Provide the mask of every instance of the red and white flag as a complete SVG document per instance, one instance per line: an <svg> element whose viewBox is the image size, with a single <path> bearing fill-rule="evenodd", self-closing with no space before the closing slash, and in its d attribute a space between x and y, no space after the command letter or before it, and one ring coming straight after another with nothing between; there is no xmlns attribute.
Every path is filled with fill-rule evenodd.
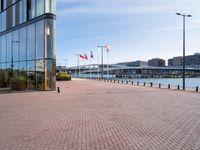
<svg viewBox="0 0 200 150"><path fill-rule="evenodd" d="M90 56L93 60L94 58L94 56L92 51L89 52L91 52Z"/></svg>
<svg viewBox="0 0 200 150"><path fill-rule="evenodd" d="M85 56L84 56L80 54L81 55L79 55L81 59L85 59Z"/></svg>
<svg viewBox="0 0 200 150"><path fill-rule="evenodd" d="M85 59L88 60L88 57L86 53L85 54Z"/></svg>

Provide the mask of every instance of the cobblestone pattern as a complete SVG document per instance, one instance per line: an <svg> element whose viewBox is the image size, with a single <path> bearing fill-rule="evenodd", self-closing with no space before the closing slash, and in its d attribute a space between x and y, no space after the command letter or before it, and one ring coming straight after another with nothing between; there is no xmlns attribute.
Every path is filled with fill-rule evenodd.
<svg viewBox="0 0 200 150"><path fill-rule="evenodd" d="M0 150L200 150L200 97L199 93L180 92L156 89L139 87L128 85L122 85L110 83L105 83L97 81L79 80L75 80L70 82L61 82L57 84L61 89L61 93L51 92L36 92L26 93L6 94L0 95Z"/></svg>

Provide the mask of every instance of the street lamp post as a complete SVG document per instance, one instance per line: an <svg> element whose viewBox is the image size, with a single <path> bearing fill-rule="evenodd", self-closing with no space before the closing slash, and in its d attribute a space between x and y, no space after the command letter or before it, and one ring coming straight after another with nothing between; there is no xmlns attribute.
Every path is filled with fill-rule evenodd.
<svg viewBox="0 0 200 150"><path fill-rule="evenodd" d="M104 70L103 57L103 49L107 47L105 46L98 46L98 48L101 48L101 67L102 65L101 70L101 78L103 79Z"/></svg>
<svg viewBox="0 0 200 150"><path fill-rule="evenodd" d="M185 14L177 13L175 14L183 17L183 90L185 90L185 48L186 48L185 43L186 39L185 41L185 18L188 17L192 17L192 15L190 15L186 14L188 15Z"/></svg>

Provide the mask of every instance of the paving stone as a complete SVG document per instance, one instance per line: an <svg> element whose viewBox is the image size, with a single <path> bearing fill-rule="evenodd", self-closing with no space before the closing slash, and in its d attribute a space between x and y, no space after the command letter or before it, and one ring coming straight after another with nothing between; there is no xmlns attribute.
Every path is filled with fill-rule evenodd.
<svg viewBox="0 0 200 150"><path fill-rule="evenodd" d="M46 92L16 93L10 94L4 94L0 95L0 150L163 150L200 150L200 97L199 93L174 91L144 87L139 87L130 85L126 85L81 79L76 79L69 82L58 82L57 85L61 90L60 95L56 91Z"/></svg>

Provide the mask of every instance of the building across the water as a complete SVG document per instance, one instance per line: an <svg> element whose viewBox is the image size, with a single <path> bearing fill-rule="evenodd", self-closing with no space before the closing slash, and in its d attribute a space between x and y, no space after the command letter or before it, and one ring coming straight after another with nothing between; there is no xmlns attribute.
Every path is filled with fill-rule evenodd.
<svg viewBox="0 0 200 150"><path fill-rule="evenodd" d="M4 82L3 87L10 86L12 78L16 76L24 76L27 80L26 85L27 89L34 90L54 90L56 82L56 67L55 46L54 41L55 43L55 23L56 15L55 0L0 0L0 72L2 77L0 83Z"/></svg>
<svg viewBox="0 0 200 150"><path fill-rule="evenodd" d="M166 65L165 64L165 60L158 58L154 58L150 60L148 60L148 66L155 67L165 67Z"/></svg>
<svg viewBox="0 0 200 150"><path fill-rule="evenodd" d="M144 61L142 61L138 60L138 61L127 62L117 63L117 65L120 65L132 67L141 67L148 66L148 62Z"/></svg>
<svg viewBox="0 0 200 150"><path fill-rule="evenodd" d="M189 55L185 57L185 63L187 66L191 66L200 65L200 53L196 53L193 55ZM177 67L178 66L183 66L183 57L181 56L177 56L179 57L173 57L172 59L168 59L168 66L172 67L173 66Z"/></svg>

